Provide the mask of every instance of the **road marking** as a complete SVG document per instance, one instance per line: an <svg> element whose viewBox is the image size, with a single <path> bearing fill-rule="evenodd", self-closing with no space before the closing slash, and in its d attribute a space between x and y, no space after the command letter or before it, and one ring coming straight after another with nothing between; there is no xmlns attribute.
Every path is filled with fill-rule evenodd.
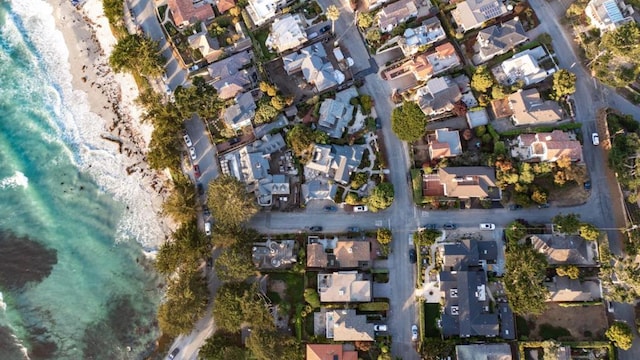
<svg viewBox="0 0 640 360"><path fill-rule="evenodd" d="M376 220L375 222L375 226L378 227L382 227L383 223L383 221L381 220Z"/></svg>

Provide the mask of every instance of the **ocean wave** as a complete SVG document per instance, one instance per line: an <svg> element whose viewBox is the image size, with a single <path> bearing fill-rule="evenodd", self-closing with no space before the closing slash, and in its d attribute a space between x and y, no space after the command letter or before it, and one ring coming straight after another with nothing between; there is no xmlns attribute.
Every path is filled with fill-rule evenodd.
<svg viewBox="0 0 640 360"><path fill-rule="evenodd" d="M16 171L13 176L8 177L0 180L0 189L10 189L19 187L28 188L28 179L21 171Z"/></svg>
<svg viewBox="0 0 640 360"><path fill-rule="evenodd" d="M117 233L117 241L127 240L133 238L148 249L154 248L165 239L166 226L158 214L159 207L157 194L151 189L143 186L145 175L141 171L128 174L128 169L132 164L132 160L120 153L113 143L101 138L107 131L107 121L91 111L87 94L72 87L72 69L68 60L69 54L62 33L56 28L51 5L41 0L15 1L11 3L12 10L18 17L14 26L7 26L2 32L10 32L13 27L28 38L20 40L19 34L10 34L11 41L22 41L30 43L34 50L35 61L43 71L32 76L42 76L45 83L52 85L44 91L37 91L51 100L52 112L56 114L52 119L54 128L59 130L59 136L68 147L71 160L82 170L90 174L104 191L114 195L116 200L126 205L127 210L120 222ZM109 73L110 81L116 82L115 75Z"/></svg>
<svg viewBox="0 0 640 360"><path fill-rule="evenodd" d="M7 305L4 301L3 295L1 291L0 293L0 308L3 312L6 311Z"/></svg>

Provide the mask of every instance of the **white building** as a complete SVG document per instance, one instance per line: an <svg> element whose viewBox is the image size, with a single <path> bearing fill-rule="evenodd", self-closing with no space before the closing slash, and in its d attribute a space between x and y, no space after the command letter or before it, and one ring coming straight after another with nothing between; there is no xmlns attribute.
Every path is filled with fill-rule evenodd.
<svg viewBox="0 0 640 360"><path fill-rule="evenodd" d="M285 16L275 19L271 26L271 31L265 42L265 45L279 53L296 48L303 44L307 41L307 35L303 25L303 20L299 14L292 15L287 13Z"/></svg>
<svg viewBox="0 0 640 360"><path fill-rule="evenodd" d="M591 0L585 9L585 13L590 20L591 24L595 26L602 32L614 30L618 27L634 20L631 16L634 12L633 8L625 4L623 0Z"/></svg>
<svg viewBox="0 0 640 360"><path fill-rule="evenodd" d="M286 6L286 0L248 0L248 4L246 9L251 19L256 26L259 26L265 23L275 17L277 10L282 8Z"/></svg>
<svg viewBox="0 0 640 360"><path fill-rule="evenodd" d="M542 81L555 72L555 68L548 70L539 67L538 61L532 50L536 49L530 49L517 54L511 58L504 61L500 66L508 84L513 84L520 80L522 80L526 86L534 84Z"/></svg>

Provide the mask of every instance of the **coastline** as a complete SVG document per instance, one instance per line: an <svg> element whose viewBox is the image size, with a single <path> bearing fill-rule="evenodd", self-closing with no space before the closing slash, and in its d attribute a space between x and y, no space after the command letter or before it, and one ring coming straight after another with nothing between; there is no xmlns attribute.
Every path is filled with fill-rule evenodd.
<svg viewBox="0 0 640 360"><path fill-rule="evenodd" d="M133 75L115 73L109 65L108 59L116 40L103 13L101 0L88 0L75 7L67 0L46 0L52 7L57 30L61 32L69 54L67 61L70 65L73 90L85 93L90 111L104 120L103 133L97 134L106 143L112 145L114 152L119 153L126 172L126 176L134 176L138 180L139 188L150 201L150 207L162 228L163 239L155 239L150 243L143 244L146 255L151 255L165 240L175 228L174 222L161 213L162 204L169 193L165 184L168 179L166 175L149 168L145 158L153 129L152 124L140 122L143 109L134 102L139 93ZM133 204L127 204L127 211Z"/></svg>

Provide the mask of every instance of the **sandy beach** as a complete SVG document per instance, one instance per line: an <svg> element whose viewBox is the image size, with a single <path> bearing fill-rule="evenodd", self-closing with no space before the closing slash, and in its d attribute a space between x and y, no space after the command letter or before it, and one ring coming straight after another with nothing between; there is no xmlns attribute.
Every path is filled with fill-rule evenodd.
<svg viewBox="0 0 640 360"><path fill-rule="evenodd" d="M91 111L104 119L104 132L98 135L123 155L127 175L139 178L140 190L147 192L152 202L153 211L161 218L160 212L163 201L168 194L165 186L166 176L149 168L146 162L146 154L153 129L152 125L140 121L142 110L134 101L138 96L138 88L131 74L118 74L112 71L108 63L109 56L116 42L102 9L102 2L98 0L88 0L75 7L67 0L47 0L52 5L57 28L61 31L68 49L73 88L86 93ZM171 219L163 218L158 222L165 228L161 231L167 236L175 226ZM160 245L165 239L157 239L155 247Z"/></svg>

